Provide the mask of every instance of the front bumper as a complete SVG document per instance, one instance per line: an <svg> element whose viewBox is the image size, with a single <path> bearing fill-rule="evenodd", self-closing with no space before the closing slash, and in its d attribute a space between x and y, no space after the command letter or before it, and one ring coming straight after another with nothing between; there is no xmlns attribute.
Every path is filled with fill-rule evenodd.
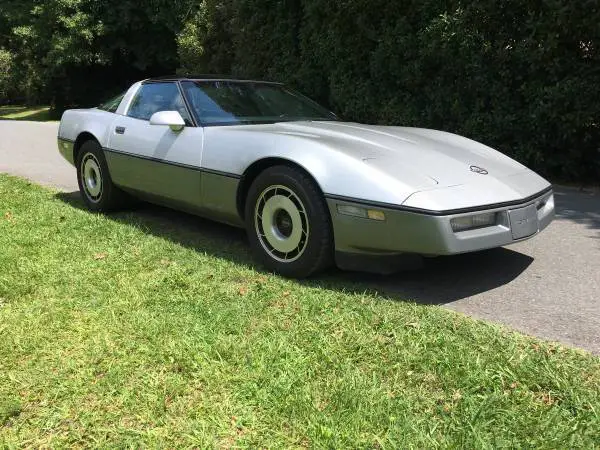
<svg viewBox="0 0 600 450"><path fill-rule="evenodd" d="M542 193L522 203L455 214L441 215L416 212L408 210L389 208L333 198L326 198L331 215L337 252L371 255L389 255L407 253L429 256L458 254L503 246L531 238L547 227L554 217L554 198L551 190ZM481 213L496 213L495 225L463 231L453 231L451 224L452 218ZM341 214L338 211L338 205L349 205L361 208L371 208L385 213L385 220L379 221ZM530 215L525 236L522 231L523 216L518 213L528 211Z"/></svg>

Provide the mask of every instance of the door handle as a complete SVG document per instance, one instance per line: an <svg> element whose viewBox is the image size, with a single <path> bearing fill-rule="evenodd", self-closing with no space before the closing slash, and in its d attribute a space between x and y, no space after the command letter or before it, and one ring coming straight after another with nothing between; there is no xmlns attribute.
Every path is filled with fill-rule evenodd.
<svg viewBox="0 0 600 450"><path fill-rule="evenodd" d="M118 134L124 134L126 129L125 127L121 126L116 126L115 131Z"/></svg>

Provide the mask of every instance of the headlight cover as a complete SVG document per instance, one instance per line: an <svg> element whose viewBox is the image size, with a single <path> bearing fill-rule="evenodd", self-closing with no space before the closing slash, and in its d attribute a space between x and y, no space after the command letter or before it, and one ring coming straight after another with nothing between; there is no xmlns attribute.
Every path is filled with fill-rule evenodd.
<svg viewBox="0 0 600 450"><path fill-rule="evenodd" d="M493 213L486 213L457 217L451 219L450 221L452 229L455 232L465 231L473 229L481 228L496 225L496 212Z"/></svg>

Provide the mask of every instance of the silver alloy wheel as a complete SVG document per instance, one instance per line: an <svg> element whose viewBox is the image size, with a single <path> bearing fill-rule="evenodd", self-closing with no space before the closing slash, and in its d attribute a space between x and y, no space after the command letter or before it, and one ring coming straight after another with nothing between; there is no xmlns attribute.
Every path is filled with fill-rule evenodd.
<svg viewBox="0 0 600 450"><path fill-rule="evenodd" d="M261 193L256 203L254 214L255 231L262 246L276 261L289 263L297 260L303 253L306 248L310 231L305 207L297 195L288 187L280 185L275 185L267 188Z"/></svg>
<svg viewBox="0 0 600 450"><path fill-rule="evenodd" d="M90 201L97 203L101 199L103 187L101 170L99 161L97 159L92 153L86 153L82 159L81 168L81 178L83 187L86 195Z"/></svg>

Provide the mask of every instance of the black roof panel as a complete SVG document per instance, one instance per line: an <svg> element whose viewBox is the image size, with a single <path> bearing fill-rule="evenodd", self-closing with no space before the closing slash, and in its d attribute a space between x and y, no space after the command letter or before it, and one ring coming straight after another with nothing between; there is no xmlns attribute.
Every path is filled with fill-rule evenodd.
<svg viewBox="0 0 600 450"><path fill-rule="evenodd" d="M235 81L240 82L253 82L266 83L281 84L283 83L261 80L255 80L228 76L224 75L210 74L203 74L199 75L170 75L147 78L144 82L161 81L170 81L193 80Z"/></svg>

